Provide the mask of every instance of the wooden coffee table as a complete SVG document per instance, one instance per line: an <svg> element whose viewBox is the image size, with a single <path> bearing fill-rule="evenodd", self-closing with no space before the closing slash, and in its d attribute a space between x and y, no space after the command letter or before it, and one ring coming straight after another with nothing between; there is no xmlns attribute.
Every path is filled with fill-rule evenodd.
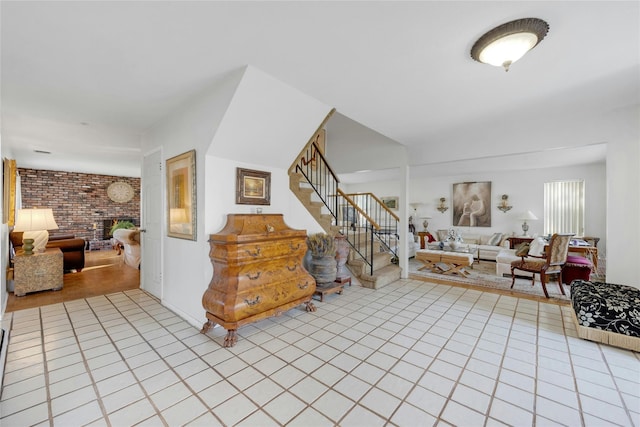
<svg viewBox="0 0 640 427"><path fill-rule="evenodd" d="M429 269L434 272L448 275L457 274L467 277L469 274L464 268L472 265L474 261L474 254L477 249L472 248L454 251L452 250L428 249L418 250L415 258L425 264L419 270Z"/></svg>

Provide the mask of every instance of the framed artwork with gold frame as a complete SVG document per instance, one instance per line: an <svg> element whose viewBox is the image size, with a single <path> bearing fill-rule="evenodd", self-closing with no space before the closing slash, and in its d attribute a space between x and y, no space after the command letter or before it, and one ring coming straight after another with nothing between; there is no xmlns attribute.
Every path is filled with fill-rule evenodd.
<svg viewBox="0 0 640 427"><path fill-rule="evenodd" d="M3 199L2 222L7 224L9 227L14 226L16 201L16 178L17 174L16 161L11 159L3 158Z"/></svg>
<svg viewBox="0 0 640 427"><path fill-rule="evenodd" d="M191 240L197 240L196 228L197 220L196 174L196 164L195 149L166 160L167 200L167 233L169 237L181 238Z"/></svg>
<svg viewBox="0 0 640 427"><path fill-rule="evenodd" d="M261 205L270 205L270 188L271 172L266 172L241 168L237 168L236 179L236 204Z"/></svg>

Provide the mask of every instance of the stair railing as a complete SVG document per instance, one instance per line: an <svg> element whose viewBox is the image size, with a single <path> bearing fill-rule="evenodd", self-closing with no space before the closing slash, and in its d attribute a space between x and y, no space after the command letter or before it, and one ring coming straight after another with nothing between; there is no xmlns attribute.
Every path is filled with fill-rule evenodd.
<svg viewBox="0 0 640 427"><path fill-rule="evenodd" d="M385 248L387 250L393 253L396 258L397 256L399 237L398 229L399 225L399 217L386 206L377 196L372 193L355 193L345 195L356 204L361 211L367 212L369 218L371 218L371 222L377 224L378 227L373 228L374 237L378 239Z"/></svg>
<svg viewBox="0 0 640 427"><path fill-rule="evenodd" d="M337 216L337 224L340 228L341 234L345 235L352 248L363 260L367 265L370 275L373 275L375 248L376 232L380 229L380 225L373 220L366 211L361 208L357 203L346 194L339 189L336 198L341 209Z"/></svg>
<svg viewBox="0 0 640 427"><path fill-rule="evenodd" d="M338 204L337 195L339 181L336 175L331 168L316 143L318 133L316 139L312 139L303 150L296 161L294 171L303 175L332 215L337 222Z"/></svg>
<svg viewBox="0 0 640 427"><path fill-rule="evenodd" d="M392 240L398 241L398 226L399 218L372 193L347 195L339 189L339 179L328 163L321 150L318 143L321 130L335 110L332 109L314 135L297 157L288 171L301 174L312 188L333 217L332 223L339 227L341 233L345 235L352 248L364 261L368 265L370 274L373 275L374 244L377 240L397 258L397 245L392 245Z"/></svg>

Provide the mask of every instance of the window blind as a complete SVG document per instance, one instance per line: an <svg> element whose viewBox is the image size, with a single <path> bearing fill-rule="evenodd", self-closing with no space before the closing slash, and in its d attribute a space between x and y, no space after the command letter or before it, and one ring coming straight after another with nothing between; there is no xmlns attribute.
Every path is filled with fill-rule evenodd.
<svg viewBox="0 0 640 427"><path fill-rule="evenodd" d="M556 233L573 233L579 236L584 235L585 221L585 188L584 180L570 180L568 181L562 181L548 182L544 184L544 233L548 235Z"/></svg>

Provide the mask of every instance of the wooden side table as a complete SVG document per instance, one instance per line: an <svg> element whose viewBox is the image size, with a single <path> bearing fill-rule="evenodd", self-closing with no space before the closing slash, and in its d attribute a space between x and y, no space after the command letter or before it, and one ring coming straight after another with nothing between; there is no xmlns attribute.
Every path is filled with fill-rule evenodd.
<svg viewBox="0 0 640 427"><path fill-rule="evenodd" d="M22 252L16 254L14 258L14 292L15 296L23 296L27 293L45 290L59 290L63 288L63 254L57 247L52 249L46 249L45 252L26 255Z"/></svg>
<svg viewBox="0 0 640 427"><path fill-rule="evenodd" d="M530 237L523 237L525 236L518 237L512 236L507 239L510 243L510 249L514 249L519 245L522 243L530 243L534 239Z"/></svg>
<svg viewBox="0 0 640 427"><path fill-rule="evenodd" d="M422 231L417 233L420 239L420 249L425 249L426 245L425 244L425 238L428 234L428 232L427 232Z"/></svg>

